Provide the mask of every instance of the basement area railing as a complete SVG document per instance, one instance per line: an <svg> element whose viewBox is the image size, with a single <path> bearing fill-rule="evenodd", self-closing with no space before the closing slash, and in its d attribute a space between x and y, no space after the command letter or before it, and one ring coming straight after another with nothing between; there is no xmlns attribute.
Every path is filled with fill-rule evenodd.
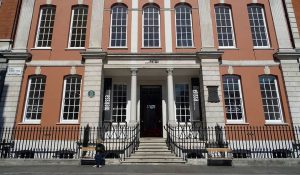
<svg viewBox="0 0 300 175"><path fill-rule="evenodd" d="M228 126L222 127L218 126L212 127L205 127L193 124L186 124L171 125L169 124L164 127L167 133L167 144L169 149L184 160L191 158L208 158L207 148L230 148L233 158L300 158L300 126Z"/></svg>
<svg viewBox="0 0 300 175"><path fill-rule="evenodd" d="M130 126L125 123L105 123L100 127L96 127L64 126L47 127L35 126L19 126L12 128L0 128L0 158L26 158L49 159L69 159L94 158L96 142L100 140L105 147L106 154L106 158L111 158L123 160L131 155L137 149L139 142L139 125ZM91 148L89 149L82 149L84 148Z"/></svg>

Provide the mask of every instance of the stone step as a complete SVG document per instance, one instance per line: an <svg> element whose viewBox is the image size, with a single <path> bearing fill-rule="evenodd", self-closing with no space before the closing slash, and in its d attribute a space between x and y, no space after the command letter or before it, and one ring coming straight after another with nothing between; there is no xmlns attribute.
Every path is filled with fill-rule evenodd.
<svg viewBox="0 0 300 175"><path fill-rule="evenodd" d="M140 138L140 143L165 143L166 140L163 138Z"/></svg>
<svg viewBox="0 0 300 175"><path fill-rule="evenodd" d="M176 159L182 159L178 157L176 157L173 155L166 156L154 155L141 156L137 155L134 155L126 159L131 159L129 160L134 159L173 159L171 160Z"/></svg>
<svg viewBox="0 0 300 175"><path fill-rule="evenodd" d="M146 146L142 145L144 146L139 146L138 148L139 150L144 149L142 150L147 149L154 149L152 150L163 149L168 150L168 147L166 146Z"/></svg>
<svg viewBox="0 0 300 175"><path fill-rule="evenodd" d="M148 156L153 156L151 155L155 156L159 155L164 156L176 156L170 152L146 152L140 151L142 152L136 152L133 154L131 155L133 156L138 155L139 156L143 156L147 157Z"/></svg>
<svg viewBox="0 0 300 175"><path fill-rule="evenodd" d="M171 154L171 151L167 149L159 148L161 149L141 149L137 148L139 149L135 151L138 152L167 152Z"/></svg>
<svg viewBox="0 0 300 175"><path fill-rule="evenodd" d="M155 159L135 159L131 160L127 159L125 161L121 161L122 165L124 163L128 164L132 164L134 163L138 164L147 163L154 163L169 164L174 164L178 163L183 164L185 163L185 161L180 159L181 160L174 160L170 159L172 160Z"/></svg>

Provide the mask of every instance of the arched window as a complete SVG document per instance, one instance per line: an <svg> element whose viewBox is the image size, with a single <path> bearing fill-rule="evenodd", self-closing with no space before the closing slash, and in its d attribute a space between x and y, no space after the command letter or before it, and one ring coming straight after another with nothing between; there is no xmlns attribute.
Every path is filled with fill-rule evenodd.
<svg viewBox="0 0 300 175"><path fill-rule="evenodd" d="M263 105L264 112L266 123L271 122L283 122L282 111L281 103L278 88L277 80L275 76L269 75L263 75L259 77L259 79L260 87Z"/></svg>
<svg viewBox="0 0 300 175"><path fill-rule="evenodd" d="M160 47L160 12L159 8L153 5L148 5L143 8L143 47Z"/></svg>
<svg viewBox="0 0 300 175"><path fill-rule="evenodd" d="M267 28L264 10L262 6L260 6L253 4L255 5L248 5L248 10L249 20L252 34L252 38L254 47L258 48L265 47L270 47L269 41Z"/></svg>
<svg viewBox="0 0 300 175"><path fill-rule="evenodd" d="M193 45L193 37L192 22L192 18L191 11L192 13L191 7L185 4L181 4L175 7L176 33L176 43L177 47L192 47Z"/></svg>
<svg viewBox="0 0 300 175"><path fill-rule="evenodd" d="M64 80L64 87L62 103L61 114L61 121L62 123L66 123L70 122L77 123L78 121L80 106L81 86L81 76L77 75L68 75L70 76L66 76Z"/></svg>
<svg viewBox="0 0 300 175"><path fill-rule="evenodd" d="M225 105L225 110L227 121L228 123L233 122L244 122L244 110L242 94L241 87L240 77L235 75L227 75L223 76L223 89Z"/></svg>
<svg viewBox="0 0 300 175"><path fill-rule="evenodd" d="M111 20L110 39L110 47L126 47L127 31L127 7L126 7L123 5L117 5L113 7L112 6L111 15Z"/></svg>
<svg viewBox="0 0 300 175"><path fill-rule="evenodd" d="M44 96L45 92L46 78L46 76L41 75L37 75L35 76L31 76L28 81L28 84L26 98L24 113L23 122L36 123L40 123L42 113Z"/></svg>
<svg viewBox="0 0 300 175"><path fill-rule="evenodd" d="M45 6L40 9L40 14L38 27L35 45L35 47L42 48L50 48L52 43L52 39L54 23L55 18L56 10L55 6Z"/></svg>
<svg viewBox="0 0 300 175"><path fill-rule="evenodd" d="M231 9L229 6L221 5L217 5L216 7L215 5L216 24L217 31L218 35L218 39L219 47L222 48L228 48L235 47L235 42L233 25Z"/></svg>
<svg viewBox="0 0 300 175"><path fill-rule="evenodd" d="M68 46L71 48L81 48L85 47L86 36L86 32L88 13L88 8L87 6L79 5L78 6L74 6L72 10L72 16L70 30L69 42Z"/></svg>

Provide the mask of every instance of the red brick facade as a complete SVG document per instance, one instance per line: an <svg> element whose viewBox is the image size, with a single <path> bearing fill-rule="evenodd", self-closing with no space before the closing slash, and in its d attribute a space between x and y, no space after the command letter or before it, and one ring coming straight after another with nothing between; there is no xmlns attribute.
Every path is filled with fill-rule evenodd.
<svg viewBox="0 0 300 175"><path fill-rule="evenodd" d="M300 1L298 0L294 0L292 1L293 3L295 14L296 19L298 26L299 32L300 30Z"/></svg>
<svg viewBox="0 0 300 175"><path fill-rule="evenodd" d="M13 37L15 30L17 20L18 8L19 10L21 0L2 0L2 3L0 7L0 39L13 39Z"/></svg>

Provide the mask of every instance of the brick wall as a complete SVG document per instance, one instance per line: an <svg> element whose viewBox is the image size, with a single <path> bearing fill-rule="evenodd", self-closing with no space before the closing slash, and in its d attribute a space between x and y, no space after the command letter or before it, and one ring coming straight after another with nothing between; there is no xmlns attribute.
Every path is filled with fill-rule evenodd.
<svg viewBox="0 0 300 175"><path fill-rule="evenodd" d="M12 39L13 32L16 16L18 6L18 2L21 0L2 0L2 4L0 7L0 39Z"/></svg>
<svg viewBox="0 0 300 175"><path fill-rule="evenodd" d="M298 29L300 32L300 0L294 0L292 1L295 13L296 19L298 25Z"/></svg>

